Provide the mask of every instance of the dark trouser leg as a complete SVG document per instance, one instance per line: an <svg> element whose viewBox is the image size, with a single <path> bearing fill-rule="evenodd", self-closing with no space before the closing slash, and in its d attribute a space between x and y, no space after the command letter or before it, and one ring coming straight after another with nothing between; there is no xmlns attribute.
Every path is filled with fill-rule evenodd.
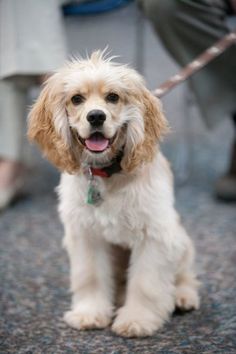
<svg viewBox="0 0 236 354"><path fill-rule="evenodd" d="M236 112L233 116L233 122L235 130L234 140L232 146L230 163L228 171L225 175L218 180L215 190L216 190L216 196L220 199L226 201L236 201Z"/></svg>
<svg viewBox="0 0 236 354"><path fill-rule="evenodd" d="M181 66L185 65L228 32L225 20L230 9L226 1L220 0L158 0L140 0L141 6L144 12L150 20L168 52ZM203 118L208 127L212 127L224 119L230 117L233 112L236 112L236 102L235 98L236 86L236 46L233 46L201 71L193 76L189 81L191 85Z"/></svg>
<svg viewBox="0 0 236 354"><path fill-rule="evenodd" d="M143 10L153 24L154 28L160 37L165 47L172 57L182 66L186 65L204 50L225 35L228 31L225 21L230 9L226 1L220 0L201 0L197 1L191 0L138 0ZM208 127L212 127L225 118L232 118L234 112L236 112L236 101L235 97L236 87L236 46L233 46L198 73L189 80L204 120ZM218 197L227 200L236 200L236 138L233 145L230 167L226 176L220 179L216 187L216 193Z"/></svg>
<svg viewBox="0 0 236 354"><path fill-rule="evenodd" d="M229 170L229 174L234 175L236 179L236 112L233 116L233 122L235 130L235 136L233 144L231 159L231 162Z"/></svg>

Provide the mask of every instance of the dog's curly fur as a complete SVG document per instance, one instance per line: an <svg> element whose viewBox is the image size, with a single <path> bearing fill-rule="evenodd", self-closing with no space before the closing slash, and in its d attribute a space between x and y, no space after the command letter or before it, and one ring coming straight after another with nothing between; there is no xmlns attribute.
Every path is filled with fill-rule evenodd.
<svg viewBox="0 0 236 354"><path fill-rule="evenodd" d="M109 325L115 316L112 327L117 334L130 337L150 335L164 324L176 306L186 310L199 308L198 284L193 268L194 249L174 207L173 185L172 176L168 163L159 150L158 143L168 127L159 102L146 88L140 75L129 67L116 64L110 59L104 58L104 54L98 50L85 60L73 60L47 80L39 98L30 112L28 134L30 139L37 142L48 159L62 171L61 181L58 188L60 216L65 228L64 244L69 254L71 269L71 290L73 294L71 310L65 314L65 321L71 326L78 329L103 328ZM122 170L108 178L96 177L104 201L98 206L90 205L85 203L88 186L88 180L80 167L85 163L91 166L107 166L123 147L124 152L121 164ZM87 118L90 111L95 109L104 112L106 119L102 128L103 137L112 142L105 150L97 153L87 148L84 142L90 137L92 128ZM118 97L116 102L110 102L107 98L110 92ZM81 102L74 104L72 97L80 94Z"/></svg>

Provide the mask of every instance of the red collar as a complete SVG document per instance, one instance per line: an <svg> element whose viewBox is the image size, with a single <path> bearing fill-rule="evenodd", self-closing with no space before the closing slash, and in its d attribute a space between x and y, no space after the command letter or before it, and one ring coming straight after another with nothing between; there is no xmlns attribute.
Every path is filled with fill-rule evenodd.
<svg viewBox="0 0 236 354"><path fill-rule="evenodd" d="M116 157L116 158L113 159L111 164L102 168L89 167L90 171L90 172L93 176L97 176L105 178L108 178L112 176L113 174L118 173L122 170L121 165L121 161L123 157L123 148Z"/></svg>
<svg viewBox="0 0 236 354"><path fill-rule="evenodd" d="M97 176L106 178L110 177L107 172L103 169L95 168L91 167L90 169L93 176Z"/></svg>

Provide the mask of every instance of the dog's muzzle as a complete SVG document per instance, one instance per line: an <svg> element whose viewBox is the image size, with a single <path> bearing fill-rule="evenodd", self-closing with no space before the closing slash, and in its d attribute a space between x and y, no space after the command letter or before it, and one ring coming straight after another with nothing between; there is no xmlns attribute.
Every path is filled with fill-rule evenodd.
<svg viewBox="0 0 236 354"><path fill-rule="evenodd" d="M87 119L90 124L93 128L97 128L101 127L106 119L106 117L105 113L101 110L91 110L87 115Z"/></svg>

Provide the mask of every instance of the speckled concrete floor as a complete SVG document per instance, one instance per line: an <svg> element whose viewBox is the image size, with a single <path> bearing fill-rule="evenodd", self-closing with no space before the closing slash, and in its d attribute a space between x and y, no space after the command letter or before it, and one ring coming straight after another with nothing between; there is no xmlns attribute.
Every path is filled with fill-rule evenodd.
<svg viewBox="0 0 236 354"><path fill-rule="evenodd" d="M185 224L197 246L197 264L202 286L201 290L202 304L200 310L182 315L174 315L169 323L154 336L147 339L125 339L117 337L109 330L79 332L67 327L62 320L63 313L69 306L70 297L68 290L68 260L61 246L63 231L57 216L56 207L56 198L52 189L57 184L58 176L53 169L36 157L37 165L28 177L25 198L15 203L11 208L0 215L0 240L1 244L0 265L1 298L0 309L0 353L7 353L121 353L161 353L165 354L200 353L236 353L236 277L235 273L236 257L236 207L216 202L212 196L213 182L223 164L225 150L205 146L203 150L198 151L195 156L195 171L185 186L177 189L177 205ZM213 163L214 168L208 167L217 152L218 160L223 162L218 165Z"/></svg>
<svg viewBox="0 0 236 354"><path fill-rule="evenodd" d="M56 212L56 198L53 190L58 180L58 174L39 158L38 154L34 153L34 166L29 176L25 187L26 195L0 216L0 353L35 354L53 354L66 353L93 354L160 353L164 354L221 353L232 354L236 352L236 228L236 209L234 205L226 205L215 201L212 196L214 181L224 170L226 162L225 158L232 132L229 126L212 133L206 133L199 120L193 119L191 129L194 134L187 139L188 147L192 150L191 159L192 172L187 184L177 188L177 207L181 214L185 225L195 242L197 250L197 265L202 285L201 292L202 304L200 310L183 315L174 315L169 323L154 336L147 339L125 339L117 337L109 330L81 332L68 328L62 320L63 312L69 308L70 296L68 291L69 279L68 259L61 246L63 231ZM135 51L131 45L134 35L133 9L122 10L113 15L90 19L89 26L85 19L68 22L69 51L73 52L78 51L84 53L86 48L91 49L104 46L108 43L114 53L123 55L125 61L132 62L132 57ZM153 34L148 27L145 39L145 59L144 72L150 88L154 88L176 70L169 58L165 53ZM164 108L173 128L172 135L164 148L176 168L180 145L183 140L183 131L188 120L183 114L182 88L180 87L164 99ZM122 29L119 24L122 18ZM115 23L120 30L116 31ZM96 28L95 35L92 26Z"/></svg>

